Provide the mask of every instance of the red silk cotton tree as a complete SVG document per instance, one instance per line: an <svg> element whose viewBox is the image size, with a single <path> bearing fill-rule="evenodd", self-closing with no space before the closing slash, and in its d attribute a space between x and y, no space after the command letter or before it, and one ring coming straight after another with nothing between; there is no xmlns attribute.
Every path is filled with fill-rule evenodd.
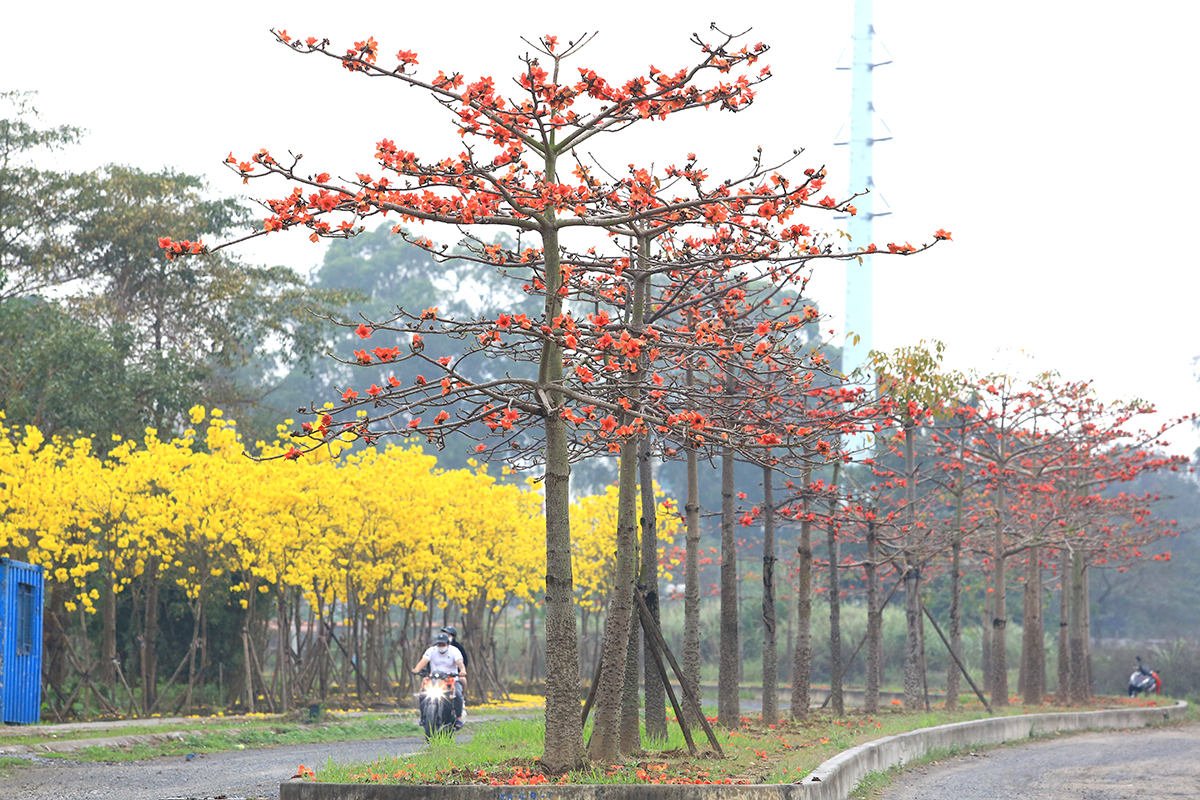
<svg viewBox="0 0 1200 800"><path fill-rule="evenodd" d="M501 96L490 77L469 83L458 73L419 77L415 52L400 50L391 66L380 65L380 45L369 37L339 55L321 38L298 40L279 30L277 41L299 54L334 60L350 74L380 77L426 91L457 121L464 143L457 155L428 163L384 138L375 145L374 165L349 182L299 170L299 156L281 162L264 149L243 161L229 155L228 166L246 181L275 177L289 182L289 193L266 203L273 213L253 237L300 227L314 240L354 235L368 216L394 213L398 236L404 223L436 221L470 231L498 227L534 241L510 250L474 238L473 257L523 277L524 290L545 301L540 319L517 313L466 321L445 318L435 309L401 309L389 320L369 321L356 329L364 340L381 327L408 335L408 347L356 350L354 363L373 366L410 359L429 368L413 382L344 389L341 404L309 423L286 458L296 458L342 434L373 441L383 435L420 433L441 446L450 432L475 437L477 453L546 470L546 768L557 773L583 764L568 507L570 462L593 453L615 450L645 434L707 448L718 442L753 450L762 436L692 405L686 381L670 371L691 348L727 351L727 336L708 318L687 317L688 309L732 300L752 282L787 283L809 259L843 257L791 216L804 209L854 212L848 202L821 195L823 171L810 169L795 183L757 161L750 175L713 185L690 154L683 167L669 167L659 175L631 167L629 179L596 178L597 167L575 159L576 150L596 136L694 109L741 110L770 71L756 66L766 45L735 47L735 37L716 31L713 43L694 36L700 57L690 66L668 74L655 68L615 86L588 68L566 71L563 60L577 53L586 40L559 47L556 37L545 36L524 59L516 97ZM633 244L612 254L568 251L561 235L574 227L611 232ZM456 337L462 344L459 357L425 355L424 336ZM531 374L499 369L470 372L465 367L490 359L529 364ZM775 338L802 323L783 319L752 348L761 359ZM655 270L650 243L656 239L664 281L655 311L649 277ZM202 253L219 248L163 239L167 255ZM612 759L615 745L607 724L591 756ZM437 255L442 252L425 236L409 239ZM776 446L798 446L803 437L796 434ZM888 247L894 252L916 252L907 245Z"/></svg>
<svg viewBox="0 0 1200 800"><path fill-rule="evenodd" d="M1129 515L1140 524L1148 519L1124 498L1105 498L1100 489L1155 469L1177 467L1181 460L1154 455L1150 450L1166 431L1184 420L1174 420L1153 431L1129 431L1126 426L1137 416L1155 411L1142 403L1103 404L1097 400L1087 382L1063 382L1048 372L1026 386L1017 386L1005 375L978 380L972 408L976 429L963 450L965 461L977 470L991 497L991 511L995 520L992 543L994 597L991 677L994 703L1004 706L1008 701L1007 664L1005 650L1007 563L1012 556L1025 555L1028 608L1040 609L1040 576L1039 547L1045 544L1078 552L1080 575L1090 533L1115 529L1101 520ZM1040 702L1044 680L1038 673L1045 666L1031 661L1025 672L1033 676L1027 702ZM1041 635L1034 633L1026 641L1027 648L1040 647ZM1151 534L1139 534L1139 540L1162 533L1160 526L1150 526ZM1034 614L1035 624L1040 625L1040 615Z"/></svg>

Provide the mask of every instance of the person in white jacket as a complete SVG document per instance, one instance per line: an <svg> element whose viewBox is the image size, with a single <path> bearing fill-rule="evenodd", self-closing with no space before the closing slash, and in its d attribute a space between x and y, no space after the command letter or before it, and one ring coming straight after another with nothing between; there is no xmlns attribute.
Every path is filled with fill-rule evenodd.
<svg viewBox="0 0 1200 800"><path fill-rule="evenodd" d="M411 672L418 674L428 666L431 670L449 675L455 675L459 678L455 682L455 696L456 730L462 727L464 695L465 667L462 654L458 649L450 644L450 637L444 632L438 634L432 647L428 648Z"/></svg>

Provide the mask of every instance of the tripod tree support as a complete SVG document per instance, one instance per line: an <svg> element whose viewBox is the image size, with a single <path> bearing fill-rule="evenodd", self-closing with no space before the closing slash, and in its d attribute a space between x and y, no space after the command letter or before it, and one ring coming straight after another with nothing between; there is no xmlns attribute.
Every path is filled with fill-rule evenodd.
<svg viewBox="0 0 1200 800"><path fill-rule="evenodd" d="M921 608L931 623L946 647L950 655L973 690L988 712L990 714L994 713L984 695L973 681L968 672L953 649L940 627L921 599L918 598Z"/></svg>
<svg viewBox="0 0 1200 800"><path fill-rule="evenodd" d="M634 588L634 597L638 604L644 627L651 634L650 639L654 648L658 649L670 664L678 679L685 699L702 726L712 747L719 757L724 759L725 755L712 729L704 715L698 699L693 695L685 681L681 670L676 660L667 646L657 622L653 618L648 609L639 586ZM684 718L679 712L677 707L677 718L686 736L687 724ZM669 687L669 680L663 682Z"/></svg>

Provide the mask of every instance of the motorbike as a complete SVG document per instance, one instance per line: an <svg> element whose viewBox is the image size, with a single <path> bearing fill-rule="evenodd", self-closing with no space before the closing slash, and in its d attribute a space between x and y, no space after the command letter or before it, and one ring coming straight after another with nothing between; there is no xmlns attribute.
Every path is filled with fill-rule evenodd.
<svg viewBox="0 0 1200 800"><path fill-rule="evenodd" d="M1161 693L1162 680L1157 672L1146 667L1139 656L1137 668L1130 676L1128 688L1128 697L1134 697L1143 692L1148 694L1152 691L1157 694Z"/></svg>
<svg viewBox="0 0 1200 800"><path fill-rule="evenodd" d="M418 701L420 710L421 724L427 740L444 731L454 732L456 719L456 699L455 699L457 676L436 671L421 671L422 681Z"/></svg>

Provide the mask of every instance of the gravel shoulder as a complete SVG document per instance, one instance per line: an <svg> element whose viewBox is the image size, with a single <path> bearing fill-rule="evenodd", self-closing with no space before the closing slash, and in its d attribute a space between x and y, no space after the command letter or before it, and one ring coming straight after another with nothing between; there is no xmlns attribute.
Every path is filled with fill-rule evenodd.
<svg viewBox="0 0 1200 800"><path fill-rule="evenodd" d="M1166 727L1083 733L951 758L905 771L873 798L880 800L991 800L1002 796L1006 800L1139 800L1200 797L1200 723L1192 722Z"/></svg>

